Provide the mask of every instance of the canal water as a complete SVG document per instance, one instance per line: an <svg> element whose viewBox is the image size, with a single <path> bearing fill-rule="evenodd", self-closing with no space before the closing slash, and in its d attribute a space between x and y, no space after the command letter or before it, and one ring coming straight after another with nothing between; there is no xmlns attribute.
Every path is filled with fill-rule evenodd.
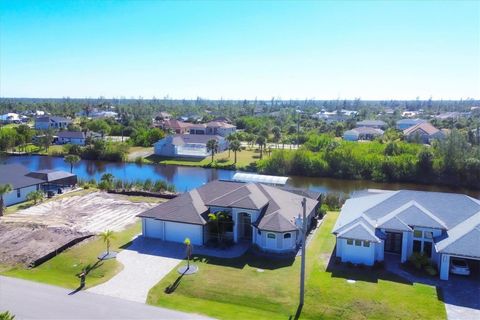
<svg viewBox="0 0 480 320"><path fill-rule="evenodd" d="M82 160L74 166L73 172L80 178L85 179L94 178L98 180L105 173L111 173L117 178L124 180L143 180L150 179L154 181L161 179L175 185L177 191L184 192L200 186L212 180L223 179L227 180L232 178L234 171L218 169L210 169L170 165L162 165L127 163ZM320 192L333 192L350 194L354 192L369 189L377 189L396 190L403 189L448 192L466 193L480 200L480 190L471 190L432 185L425 185L406 183L379 183L362 180L344 180L328 178L294 177L288 179L288 185L295 187L308 189ZM32 155L30 156L11 156L0 160L0 163L17 163L26 166L30 171L44 169L54 169L70 171L70 165L64 162L64 158Z"/></svg>

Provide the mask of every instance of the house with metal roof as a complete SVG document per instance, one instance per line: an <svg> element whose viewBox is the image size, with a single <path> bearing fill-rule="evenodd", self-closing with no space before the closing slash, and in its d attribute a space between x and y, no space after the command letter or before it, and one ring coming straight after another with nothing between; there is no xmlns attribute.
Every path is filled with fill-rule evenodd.
<svg viewBox="0 0 480 320"><path fill-rule="evenodd" d="M302 200L306 197L306 207L307 225L310 225L319 204L317 200L297 193L258 183L248 183L216 180L161 204L138 215L142 220L142 233L144 237L183 243L184 239L188 237L194 245L204 245L217 235L212 233L208 222L210 213L216 213L220 211L226 214L231 223L226 226L225 235L235 243L246 241L265 251L276 252L290 252L296 249L301 240L300 227L302 223Z"/></svg>
<svg viewBox="0 0 480 320"><path fill-rule="evenodd" d="M178 134L174 135L168 136L158 141L154 144L154 152L156 155L168 157L189 158L204 158L210 155L207 145L208 141L213 140L217 141L218 145L218 149L217 152L221 152L227 149L228 143L225 138L217 135L189 134Z"/></svg>
<svg viewBox="0 0 480 320"><path fill-rule="evenodd" d="M438 267L441 279L448 280L450 267L450 259L454 257L475 260L480 260L480 201L463 194L402 190L378 192L346 200L332 232L336 237L336 255L343 262L350 262L356 264L372 265L378 261L383 261L385 253L398 255L400 262L404 263L415 251L424 254Z"/></svg>

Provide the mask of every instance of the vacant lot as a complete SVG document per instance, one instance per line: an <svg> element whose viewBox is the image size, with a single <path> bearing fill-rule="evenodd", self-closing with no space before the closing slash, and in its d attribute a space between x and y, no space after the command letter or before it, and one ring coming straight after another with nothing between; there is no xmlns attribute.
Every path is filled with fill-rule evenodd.
<svg viewBox="0 0 480 320"><path fill-rule="evenodd" d="M23 210L19 210L0 219L0 264L4 265L23 264L28 264L76 239L92 234L96 234L107 229L115 231L119 231L135 222L137 214L156 205L156 203L138 201L138 199L134 202L128 200L128 197L97 192L87 194L71 195L47 201L41 204Z"/></svg>
<svg viewBox="0 0 480 320"><path fill-rule="evenodd" d="M298 304L300 263L300 258L290 259L271 259L248 254L236 259L224 259L196 256L194 262L200 267L198 274L180 278L175 269L155 286L149 293L148 302L152 304L186 311L203 313L220 319L283 319L294 318ZM300 318L305 319L440 319L445 318L445 307L437 297L435 287L419 284L407 283L402 279L383 270L364 270L352 269L342 273L326 271L328 261L334 247L335 237L330 233L338 213L329 213L307 249L307 274L305 303ZM172 285L178 279L175 293L168 294L164 293L165 288ZM355 283L347 279L358 279Z"/></svg>

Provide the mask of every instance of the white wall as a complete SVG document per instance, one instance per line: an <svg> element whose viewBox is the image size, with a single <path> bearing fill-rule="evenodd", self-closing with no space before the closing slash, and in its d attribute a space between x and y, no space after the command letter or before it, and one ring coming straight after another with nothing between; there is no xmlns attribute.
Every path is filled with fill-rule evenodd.
<svg viewBox="0 0 480 320"><path fill-rule="evenodd" d="M26 201L26 197L30 192L39 190L38 185L35 185L27 187L20 189L20 197L17 196L17 190L19 189L14 189L14 190L8 193L3 196L5 206L9 206Z"/></svg>
<svg viewBox="0 0 480 320"><path fill-rule="evenodd" d="M160 239L164 240L164 222L160 220L153 219L147 218L142 218L142 232L145 237Z"/></svg>
<svg viewBox="0 0 480 320"><path fill-rule="evenodd" d="M361 241L360 246L355 245L355 239L352 245L347 244L347 239L337 238L337 242L343 247L340 250L341 254L341 258L342 262L351 262L351 263L368 265L370 266L374 264L375 260L375 252L376 244L370 242L370 246L368 247L363 246L363 241Z"/></svg>
<svg viewBox="0 0 480 320"><path fill-rule="evenodd" d="M197 225L182 223L167 221L163 221L150 218L142 218L142 232L145 237L150 238L160 239L161 240L174 242L183 243L186 237L190 239L192 244L197 245L203 245L203 228L201 225Z"/></svg>

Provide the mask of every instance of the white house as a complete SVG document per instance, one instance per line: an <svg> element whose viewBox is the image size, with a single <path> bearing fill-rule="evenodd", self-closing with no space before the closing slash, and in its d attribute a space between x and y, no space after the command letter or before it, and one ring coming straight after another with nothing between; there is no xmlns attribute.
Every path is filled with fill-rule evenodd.
<svg viewBox="0 0 480 320"><path fill-rule="evenodd" d="M58 140L58 144L66 144L85 145L86 138L86 134L84 132L68 131L61 131L57 133Z"/></svg>
<svg viewBox="0 0 480 320"><path fill-rule="evenodd" d="M159 205L140 214L142 221L142 233L144 237L183 243L184 239L188 237L194 245L205 245L212 237L216 238L216 234L209 233L208 214L221 211L226 213L231 223L227 225L225 236L229 237L236 243L243 241L250 242L262 250L281 253L294 251L302 240L300 232L303 195L258 183L247 183L216 180ZM319 203L316 199L306 198L307 223L309 226Z"/></svg>
<svg viewBox="0 0 480 320"><path fill-rule="evenodd" d="M185 134L178 134L176 135L168 136L160 140L154 144L154 154L167 157L204 158L210 154L207 147L208 140L216 140L218 143L218 152L221 152L227 149L228 143L225 138L217 135L207 135Z"/></svg>
<svg viewBox="0 0 480 320"><path fill-rule="evenodd" d="M59 129L63 129L67 128L70 123L72 123L73 122L69 119L63 117L55 116L43 116L35 118L35 129L38 130Z"/></svg>
<svg viewBox="0 0 480 320"><path fill-rule="evenodd" d="M399 130L404 130L419 124L427 122L426 120L416 118L418 119L402 119L397 121L396 124L396 129Z"/></svg>
<svg viewBox="0 0 480 320"><path fill-rule="evenodd" d="M384 132L383 130L374 128L366 127L358 127L351 130L349 130L345 131L343 135L343 139L347 141L369 140L372 140L379 136L382 136Z"/></svg>
<svg viewBox="0 0 480 320"><path fill-rule="evenodd" d="M418 141L422 143L427 144L436 139L440 140L441 139L445 138L444 132L438 129L428 122L424 122L417 124L408 128L403 131L405 138L410 141Z"/></svg>
<svg viewBox="0 0 480 320"><path fill-rule="evenodd" d="M357 127L366 127L379 129L383 129L387 127L387 125L384 121L378 120L364 120L356 123Z"/></svg>
<svg viewBox="0 0 480 320"><path fill-rule="evenodd" d="M30 192L40 190L41 186L44 182L43 180L27 176L28 172L27 168L17 164L11 164L7 165L0 165L0 185L11 184L13 190L7 194L3 195L4 205L9 206L26 201L26 197Z"/></svg>
<svg viewBox="0 0 480 320"><path fill-rule="evenodd" d="M480 260L480 201L462 194L402 190L400 191L386 191L347 200L343 207L332 232L336 235L336 255L343 262L350 262L356 264L372 265L377 261L383 261L385 253L398 255L400 263L406 262L413 252L420 252L427 256L440 270L440 278L448 281L450 257L458 257L473 260Z"/></svg>

